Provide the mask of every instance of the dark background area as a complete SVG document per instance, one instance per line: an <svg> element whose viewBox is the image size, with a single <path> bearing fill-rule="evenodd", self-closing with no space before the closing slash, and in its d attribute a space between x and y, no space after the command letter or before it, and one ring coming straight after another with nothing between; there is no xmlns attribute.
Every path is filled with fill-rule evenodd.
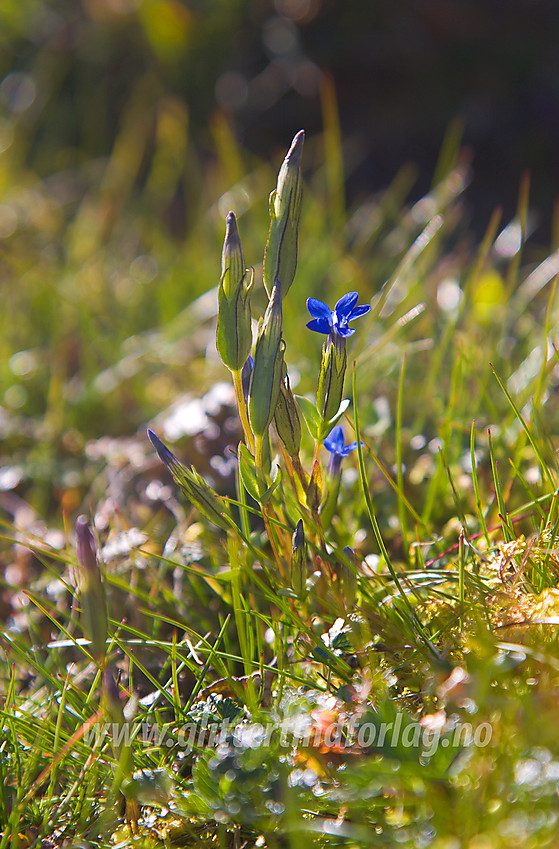
<svg viewBox="0 0 559 849"><path fill-rule="evenodd" d="M326 74L333 80L338 102L350 203L388 185L405 162L417 163L419 175L411 196L418 197L429 187L446 130L457 119L463 127L463 143L472 151L474 179L467 193L472 227L481 234L495 205L503 205L505 218L513 216L522 172L529 168L532 177L531 204L538 214L537 238L548 239L559 177L559 10L555 0L247 0L4 0L0 14L0 137L15 127L20 157L41 177L109 155L127 109L137 111L149 126L161 100L173 95L186 105L189 143L203 159L214 155L213 123L217 113L225 117L242 148L266 159L284 150L294 133L303 126L311 136L323 130L321 95Z"/></svg>

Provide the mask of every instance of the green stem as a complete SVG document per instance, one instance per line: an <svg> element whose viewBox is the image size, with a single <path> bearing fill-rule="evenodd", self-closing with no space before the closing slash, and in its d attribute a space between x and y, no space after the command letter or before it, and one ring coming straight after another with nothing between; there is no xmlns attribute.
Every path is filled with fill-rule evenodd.
<svg viewBox="0 0 559 849"><path fill-rule="evenodd" d="M292 465L300 480L304 493L308 492L308 480L303 468L301 462L299 455L295 455L289 459L291 459Z"/></svg>
<svg viewBox="0 0 559 849"><path fill-rule="evenodd" d="M284 561L280 553L277 542L270 520L272 509L270 503L264 504L261 502L261 511L270 544L281 576L285 577ZM266 490L266 477L263 466L263 453L264 437L260 435L255 437L255 460L256 472L260 497L262 498Z"/></svg>
<svg viewBox="0 0 559 849"><path fill-rule="evenodd" d="M240 418L246 443L250 450L254 453L255 449L254 437L250 425L247 409L245 402L242 384L242 374L241 370L232 371L232 373L237 405Z"/></svg>

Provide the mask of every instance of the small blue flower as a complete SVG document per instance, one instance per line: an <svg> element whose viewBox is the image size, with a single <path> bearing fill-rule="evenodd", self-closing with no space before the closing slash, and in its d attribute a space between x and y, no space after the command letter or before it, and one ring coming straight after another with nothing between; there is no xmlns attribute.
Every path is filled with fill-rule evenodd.
<svg viewBox="0 0 559 849"><path fill-rule="evenodd" d="M357 292L350 292L343 296L337 303L333 311L322 301L312 298L307 298L307 307L313 319L305 325L313 331L343 338L347 338L354 333L356 329L348 327L350 322L368 313L371 309L369 305L355 306L359 296Z"/></svg>
<svg viewBox="0 0 559 849"><path fill-rule="evenodd" d="M344 436L342 426L339 425L334 427L329 436L324 441L324 447L334 456L342 458L348 456L350 452L357 449L357 442L354 441L346 445L344 442Z"/></svg>
<svg viewBox="0 0 559 849"><path fill-rule="evenodd" d="M328 470L328 474L333 478L339 477L341 470L341 462L343 458L348 456L350 452L357 449L357 442L355 441L345 445L342 426L339 425L334 427L330 434L324 441L324 446L331 454ZM365 445L362 441L360 445Z"/></svg>

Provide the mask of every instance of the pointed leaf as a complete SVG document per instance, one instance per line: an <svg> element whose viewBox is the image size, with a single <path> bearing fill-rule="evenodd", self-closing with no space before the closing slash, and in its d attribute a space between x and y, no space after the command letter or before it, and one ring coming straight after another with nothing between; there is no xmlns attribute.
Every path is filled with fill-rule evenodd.
<svg viewBox="0 0 559 849"><path fill-rule="evenodd" d="M282 476L281 469L278 467L276 476L269 488L265 491L260 500L261 504L264 506L270 501L271 497L274 492L280 485L282 480Z"/></svg>
<svg viewBox="0 0 559 849"><path fill-rule="evenodd" d="M242 483L249 495L256 501L260 502L260 495L254 457L245 445L241 443L239 447L239 470Z"/></svg>
<svg viewBox="0 0 559 849"><path fill-rule="evenodd" d="M311 436L316 439L321 422L321 417L314 403L305 397L298 395L294 395L300 408Z"/></svg>

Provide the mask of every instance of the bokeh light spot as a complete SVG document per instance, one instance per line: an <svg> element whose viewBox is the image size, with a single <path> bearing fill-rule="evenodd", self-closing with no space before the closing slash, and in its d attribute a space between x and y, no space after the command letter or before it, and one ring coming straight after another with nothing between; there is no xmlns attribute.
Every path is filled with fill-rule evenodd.
<svg viewBox="0 0 559 849"><path fill-rule="evenodd" d="M31 75L19 72L12 72L5 77L0 85L0 97L10 112L18 114L28 110L35 100L37 92L35 82Z"/></svg>

